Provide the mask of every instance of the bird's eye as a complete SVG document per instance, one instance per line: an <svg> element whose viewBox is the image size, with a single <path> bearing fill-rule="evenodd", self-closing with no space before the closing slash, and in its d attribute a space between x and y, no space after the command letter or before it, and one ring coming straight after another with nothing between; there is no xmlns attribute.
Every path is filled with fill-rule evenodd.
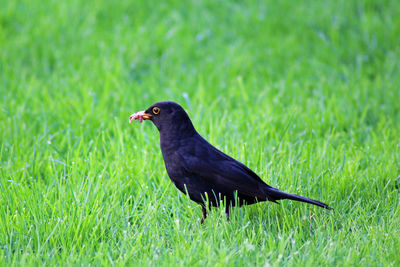
<svg viewBox="0 0 400 267"><path fill-rule="evenodd" d="M160 110L158 107L154 107L152 110L155 115L159 114Z"/></svg>

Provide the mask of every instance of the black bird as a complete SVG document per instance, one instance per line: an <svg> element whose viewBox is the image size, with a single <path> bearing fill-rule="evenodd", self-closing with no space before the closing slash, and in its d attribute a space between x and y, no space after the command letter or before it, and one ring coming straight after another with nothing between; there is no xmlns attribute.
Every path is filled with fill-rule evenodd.
<svg viewBox="0 0 400 267"><path fill-rule="evenodd" d="M177 188L184 193L189 195L190 199L201 205L203 215L201 224L207 216L206 206L219 206L224 200L226 204L226 214L229 221L229 207L245 205L263 201L271 201L276 203L282 199L289 199L313 204L326 209L332 209L327 205L321 202L281 191L268 185L255 173L245 165L225 154L213 146L198 134L185 110L179 104L169 101L155 103L146 110L135 113L130 116L129 122L138 119L142 122L144 120L151 120L160 132L160 144L167 172L170 178Z"/></svg>

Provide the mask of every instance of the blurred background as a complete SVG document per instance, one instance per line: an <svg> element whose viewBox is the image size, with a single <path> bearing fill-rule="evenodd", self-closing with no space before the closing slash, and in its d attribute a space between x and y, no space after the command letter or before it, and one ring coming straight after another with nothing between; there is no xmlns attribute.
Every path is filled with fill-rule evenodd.
<svg viewBox="0 0 400 267"><path fill-rule="evenodd" d="M317 240L306 234L307 224L299 227L303 240L311 239L315 252L303 243L279 251L273 241L245 257L233 248L241 242L216 243L220 254L203 263L266 262L262 251L278 251L268 255L273 263L305 263L310 256L312 263L336 263L318 254L318 247L329 250L330 235L342 228L364 229L364 253L359 256L335 247L327 255L352 255L347 262L357 263L374 248L372 238L363 227L380 204L388 208L375 213L377 226L381 217L394 218L396 214L388 207L398 207L400 120L400 74L400 1L234 1L105 1L54 1L21 0L0 2L0 202L1 208L0 247L7 263L31 262L26 253L36 255L37 263L69 259L69 263L80 262L79 257L87 257L87 262L109 264L118 259L124 264L135 255L144 255L135 259L145 262L148 256L158 251L160 262L175 262L168 254L179 251L179 240L201 238L188 229L180 239L173 235L194 222L200 214L198 207L176 192L166 176L159 148L157 130L149 123L128 125L130 113L145 109L156 101L173 100L184 106L200 133L216 146L247 164L268 182L288 191L313 196L339 209L344 217L327 219L332 232ZM280 225L274 214L285 217L285 208L273 207L271 213L265 212L271 205L250 208L237 216L266 216L278 224L277 228L259 234L272 241L278 229L289 229L283 239L291 240L296 222ZM396 231L387 223L387 228L377 231L378 246L395 247L395 239L387 242L382 233ZM148 225L158 226L170 240L168 245L146 231ZM374 254L375 263L393 263L394 251L390 249L380 256ZM200 258L211 253L200 245L185 248ZM359 246L362 238L350 241L339 236L337 242ZM359 210L360 221L346 221L354 211ZM303 207L293 213L300 217L307 209ZM215 241L220 232L217 228L210 238ZM236 258L225 251L232 249L239 253ZM186 226L174 225L178 217ZM254 240L241 231L243 240ZM84 244L89 249L85 252L78 251ZM290 258L297 249L301 256ZM226 235L236 230L224 228ZM104 256L94 256L104 249ZM137 242L139 232L145 236ZM136 229L127 227L141 223Z"/></svg>

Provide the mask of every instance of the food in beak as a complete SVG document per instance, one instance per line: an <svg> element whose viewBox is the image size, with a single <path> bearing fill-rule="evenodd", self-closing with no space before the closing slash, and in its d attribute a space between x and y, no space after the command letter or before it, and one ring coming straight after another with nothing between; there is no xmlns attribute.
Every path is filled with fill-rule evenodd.
<svg viewBox="0 0 400 267"><path fill-rule="evenodd" d="M151 114L144 113L146 112L144 111L139 111L141 112L137 112L133 114L129 117L129 123L133 122L131 121L133 120L137 120L138 118L141 124L142 122L142 121L150 118L151 116Z"/></svg>

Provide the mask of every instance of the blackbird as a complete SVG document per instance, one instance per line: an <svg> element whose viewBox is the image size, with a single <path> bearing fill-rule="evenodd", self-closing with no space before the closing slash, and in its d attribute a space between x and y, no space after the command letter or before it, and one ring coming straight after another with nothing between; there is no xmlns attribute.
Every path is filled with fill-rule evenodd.
<svg viewBox="0 0 400 267"><path fill-rule="evenodd" d="M179 190L188 195L190 199L201 205L203 215L200 222L203 223L207 216L207 208L225 203L227 220L229 220L229 207L247 205L263 201L269 201L277 203L278 200L287 199L308 203L327 209L332 209L324 203L301 196L284 192L267 184L255 173L245 165L222 152L213 146L197 133L186 111L177 103L169 101L155 103L146 110L132 114L129 119L130 123L138 118L140 122L144 120L151 120L158 129L160 134L160 144L167 173L172 181Z"/></svg>

